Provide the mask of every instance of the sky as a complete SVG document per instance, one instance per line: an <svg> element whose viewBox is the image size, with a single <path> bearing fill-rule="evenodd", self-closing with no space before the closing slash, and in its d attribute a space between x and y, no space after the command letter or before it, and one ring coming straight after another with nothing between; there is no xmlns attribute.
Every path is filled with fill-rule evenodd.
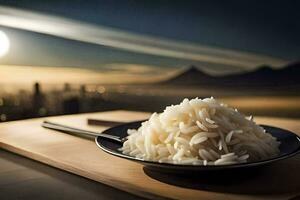
<svg viewBox="0 0 300 200"><path fill-rule="evenodd" d="M11 8L43 15L33 21L44 20L54 22L59 21L63 23L48 31L39 33L0 25L0 29L8 35L11 41L11 48L8 55L0 59L0 65L64 67L76 67L88 69L117 70L123 70L138 74L142 72L156 74L155 70L180 68L194 64L211 73L228 73L252 69L262 64L272 64L281 66L285 63L299 59L300 51L300 42L299 3L284 1L272 1L272 3L257 1L154 1L115 0L105 1L83 1L75 0L71 2L66 0L56 1L42 1L32 0L6 1L0 0L0 6L7 6ZM8 14L8 7L2 7L0 14ZM109 32L110 34L99 37L99 31ZM74 22L74 30L67 27ZM153 41L160 41L166 45L156 44ZM26 18L26 13L18 15ZM142 70L136 70L138 65ZM183 52L188 48L187 53ZM76 28L80 31L75 32Z"/></svg>

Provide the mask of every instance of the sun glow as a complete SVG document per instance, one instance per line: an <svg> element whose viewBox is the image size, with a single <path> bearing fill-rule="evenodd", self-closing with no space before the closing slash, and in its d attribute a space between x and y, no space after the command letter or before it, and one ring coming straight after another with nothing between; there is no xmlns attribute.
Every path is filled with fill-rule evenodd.
<svg viewBox="0 0 300 200"><path fill-rule="evenodd" d="M8 53L10 45L9 39L7 35L2 31L0 29L0 57L2 57Z"/></svg>

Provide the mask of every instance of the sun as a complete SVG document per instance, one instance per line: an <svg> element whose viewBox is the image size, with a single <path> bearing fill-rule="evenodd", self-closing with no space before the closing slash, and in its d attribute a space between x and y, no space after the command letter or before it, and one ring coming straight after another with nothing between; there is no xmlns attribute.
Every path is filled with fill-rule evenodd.
<svg viewBox="0 0 300 200"><path fill-rule="evenodd" d="M10 42L8 36L5 34L6 33L0 30L0 57L2 57L8 53L10 45Z"/></svg>

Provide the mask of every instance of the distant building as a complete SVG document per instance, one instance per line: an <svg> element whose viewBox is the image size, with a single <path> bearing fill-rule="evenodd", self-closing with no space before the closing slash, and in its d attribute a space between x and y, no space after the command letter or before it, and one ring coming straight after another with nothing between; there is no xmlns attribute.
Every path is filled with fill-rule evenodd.
<svg viewBox="0 0 300 200"><path fill-rule="evenodd" d="M32 99L32 111L34 116L45 116L47 113L47 111L44 106L45 102L45 98L41 91L41 87L39 83L37 81L34 85L34 89Z"/></svg>
<svg viewBox="0 0 300 200"><path fill-rule="evenodd" d="M80 98L85 98L86 92L86 86L85 85L81 85L80 88Z"/></svg>
<svg viewBox="0 0 300 200"><path fill-rule="evenodd" d="M64 87L63 91L66 92L70 92L71 91L71 87L69 83L66 83L65 82Z"/></svg>

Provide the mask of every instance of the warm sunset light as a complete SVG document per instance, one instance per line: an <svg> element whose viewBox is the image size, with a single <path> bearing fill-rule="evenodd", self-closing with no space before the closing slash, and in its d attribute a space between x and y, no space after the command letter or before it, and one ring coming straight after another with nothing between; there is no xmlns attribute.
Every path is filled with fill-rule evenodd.
<svg viewBox="0 0 300 200"><path fill-rule="evenodd" d="M9 49L10 44L9 39L6 34L2 31L0 29L0 57L1 57L7 54L7 53Z"/></svg>

